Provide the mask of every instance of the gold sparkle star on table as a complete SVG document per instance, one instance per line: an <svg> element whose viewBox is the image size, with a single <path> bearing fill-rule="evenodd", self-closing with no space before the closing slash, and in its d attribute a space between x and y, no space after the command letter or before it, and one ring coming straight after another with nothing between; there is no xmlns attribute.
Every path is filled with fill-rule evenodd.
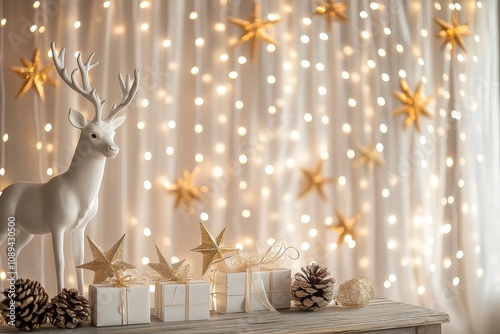
<svg viewBox="0 0 500 334"><path fill-rule="evenodd" d="M348 243L356 240L356 232L354 228L356 224L360 219L360 215L358 214L350 218L346 218L344 214L339 210L337 208L336 213L337 219L337 223L329 227L333 231L338 234L338 238L337 245L340 246L344 242Z"/></svg>
<svg viewBox="0 0 500 334"><path fill-rule="evenodd" d="M190 173L187 169L183 173L183 178L178 178L175 184L170 185L166 187L168 192L175 195L176 199L174 204L174 208L177 209L181 204L186 206L189 211L192 212L194 208L194 201L202 201L202 194L207 191L207 187L203 186L197 186L193 185L193 180L196 175L199 171L199 167L195 167Z"/></svg>
<svg viewBox="0 0 500 334"><path fill-rule="evenodd" d="M156 244L155 244L157 255L158 255L159 263L148 263L148 266L160 274L164 278L168 280L179 281L186 280L189 274L190 268L189 264L184 266L185 259L182 260L175 263L172 263L166 260Z"/></svg>
<svg viewBox="0 0 500 334"><path fill-rule="evenodd" d="M393 112L393 116L398 116L402 114L406 114L406 118L403 124L403 129L405 129L413 123L418 132L420 132L420 116L429 117L433 117L430 113L426 108L430 98L423 95L422 91L423 85L421 81L414 92L409 88L408 84L405 80L401 80L400 84L403 92L399 92L395 91L393 95L405 105L403 106Z"/></svg>
<svg viewBox="0 0 500 334"><path fill-rule="evenodd" d="M224 245L225 234L226 232L226 228L223 229L215 239L212 236L206 228L204 224L200 220L200 228L202 241L201 245L200 245L195 248L191 249L191 251L202 253L203 259L202 275L204 275L210 265L213 264L224 261L223 255L226 253L233 252L237 250L236 248L228 247Z"/></svg>
<svg viewBox="0 0 500 334"><path fill-rule="evenodd" d="M251 57L252 61L256 61L258 58L261 40L265 41L276 46L276 45L280 44L272 37L264 30L269 26L275 24L281 20L278 16L272 19L262 20L261 11L261 7L258 2L254 2L249 21L239 18L228 18L229 22L242 27L245 32L239 39L235 45L251 41Z"/></svg>
<svg viewBox="0 0 500 334"><path fill-rule="evenodd" d="M333 178L328 177L324 177L322 174L324 160L320 160L314 170L308 170L303 168L299 168L304 175L306 179L306 184L300 192L297 198L302 198L307 194L315 189L316 189L319 194L322 198L326 200L327 198L323 188L325 184L333 182Z"/></svg>
<svg viewBox="0 0 500 334"><path fill-rule="evenodd" d="M45 101L44 85L47 83L55 87L57 83L48 76L49 72L54 69L54 64L44 65L41 60L41 55L39 50L35 48L32 61L24 57L21 57L21 61L24 66L11 66L10 70L23 78L24 82L16 97L16 99L20 97L33 87L42 101Z"/></svg>
<svg viewBox="0 0 500 334"><path fill-rule="evenodd" d="M452 52L457 44L461 48L467 53L467 50L463 38L465 36L471 35L473 33L468 30L468 23L460 24L458 22L458 15L457 11L453 11L451 20L451 24L435 17L435 22L440 26L441 30L437 33L437 37L443 38L443 49L448 43L451 47Z"/></svg>
<svg viewBox="0 0 500 334"><path fill-rule="evenodd" d="M347 8L346 4L342 2L334 2L334 0L322 1L324 0L319 0L315 13L317 14L326 16L328 18L328 22L330 23L336 20L341 21L347 21L348 17L346 16L345 12Z"/></svg>
<svg viewBox="0 0 500 334"><path fill-rule="evenodd" d="M111 249L105 252L89 237L87 235L87 238L94 260L90 262L77 266L76 268L81 268L95 271L93 283L102 283L106 281L106 279L113 277L116 272L124 271L129 268L135 268L134 266L123 261L124 234L115 244Z"/></svg>
<svg viewBox="0 0 500 334"><path fill-rule="evenodd" d="M381 157L374 144L372 143L367 146L358 145L357 149L359 153L359 157L354 161L354 167L358 167L365 164L369 171L372 171L374 167L378 166L382 166L386 163Z"/></svg>

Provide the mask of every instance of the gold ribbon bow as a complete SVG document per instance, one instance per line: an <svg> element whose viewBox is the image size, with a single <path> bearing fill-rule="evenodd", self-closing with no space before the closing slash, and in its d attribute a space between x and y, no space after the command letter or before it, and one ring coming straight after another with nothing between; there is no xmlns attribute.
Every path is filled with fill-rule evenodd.
<svg viewBox="0 0 500 334"><path fill-rule="evenodd" d="M124 271L120 270L114 270L113 275L113 276L106 279L105 284L109 286L115 287L128 288L128 291L132 280L132 276L128 274L129 275L124 275Z"/></svg>

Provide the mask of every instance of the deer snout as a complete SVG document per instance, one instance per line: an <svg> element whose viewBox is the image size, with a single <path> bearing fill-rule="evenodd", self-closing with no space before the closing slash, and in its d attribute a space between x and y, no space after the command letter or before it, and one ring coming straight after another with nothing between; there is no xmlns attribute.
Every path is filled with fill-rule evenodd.
<svg viewBox="0 0 500 334"><path fill-rule="evenodd" d="M117 145L111 144L112 145L108 145L108 149L107 154L104 154L109 158L113 158L117 155L119 151L119 147Z"/></svg>

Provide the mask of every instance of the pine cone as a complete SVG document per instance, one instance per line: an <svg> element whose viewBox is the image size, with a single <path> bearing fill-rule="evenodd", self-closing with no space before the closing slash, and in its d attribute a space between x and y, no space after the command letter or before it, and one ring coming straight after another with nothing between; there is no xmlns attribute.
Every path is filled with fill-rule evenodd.
<svg viewBox="0 0 500 334"><path fill-rule="evenodd" d="M3 323L7 326L13 325L19 329L28 331L39 328L42 324L46 322L46 311L49 305L49 297L39 282L21 278L16 280L14 285L15 293L8 288L1 293L6 297L0 304L0 312L3 318ZM11 306L11 298L13 296L14 310L9 309Z"/></svg>
<svg viewBox="0 0 500 334"><path fill-rule="evenodd" d="M72 329L82 325L90 319L90 308L89 303L86 297L75 289L69 289L64 288L60 294L52 298L51 303L47 311L47 315L51 324L60 328L67 328Z"/></svg>
<svg viewBox="0 0 500 334"><path fill-rule="evenodd" d="M327 306L333 300L333 287L335 282L335 278L326 278L330 273L327 268L323 268L315 263L313 263L305 268L301 267L302 273L299 272L295 274L295 280L292 285L291 289L291 293L295 306L302 310L308 310L317 311Z"/></svg>

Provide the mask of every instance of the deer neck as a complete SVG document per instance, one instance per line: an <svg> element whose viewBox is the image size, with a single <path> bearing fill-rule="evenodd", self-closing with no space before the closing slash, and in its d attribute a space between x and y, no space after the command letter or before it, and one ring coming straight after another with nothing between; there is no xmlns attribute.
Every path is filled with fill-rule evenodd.
<svg viewBox="0 0 500 334"><path fill-rule="evenodd" d="M81 199L91 204L98 194L104 174L106 159L103 155L95 151L89 149L90 145L86 139L81 136L78 143L72 160L69 168L64 175L66 182L71 185L74 190L78 192Z"/></svg>

